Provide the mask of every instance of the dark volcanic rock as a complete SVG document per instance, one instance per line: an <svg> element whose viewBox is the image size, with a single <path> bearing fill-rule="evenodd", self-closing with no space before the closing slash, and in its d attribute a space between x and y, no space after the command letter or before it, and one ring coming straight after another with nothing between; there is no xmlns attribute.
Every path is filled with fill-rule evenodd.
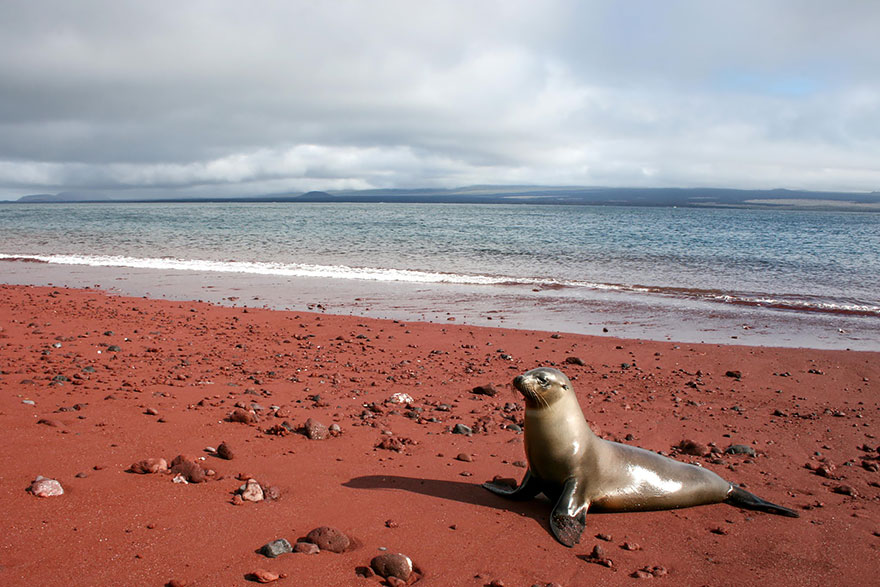
<svg viewBox="0 0 880 587"><path fill-rule="evenodd" d="M477 395L482 395L492 397L496 396L499 392L497 388L493 384L489 383L490 384L474 387L472 390L473 393Z"/></svg>
<svg viewBox="0 0 880 587"><path fill-rule="evenodd" d="M270 542L264 545L260 549L260 553L269 558L275 558L283 554L291 553L293 550L290 544L286 539L282 538Z"/></svg>
<svg viewBox="0 0 880 587"><path fill-rule="evenodd" d="M746 445L739 444L735 444L728 447L725 451L726 454L743 454L748 455L753 457L756 456L756 452L754 448L750 446Z"/></svg>
<svg viewBox="0 0 880 587"><path fill-rule="evenodd" d="M224 440L218 447L216 451L217 456L223 459L227 460L231 460L235 457L234 453L227 443Z"/></svg>

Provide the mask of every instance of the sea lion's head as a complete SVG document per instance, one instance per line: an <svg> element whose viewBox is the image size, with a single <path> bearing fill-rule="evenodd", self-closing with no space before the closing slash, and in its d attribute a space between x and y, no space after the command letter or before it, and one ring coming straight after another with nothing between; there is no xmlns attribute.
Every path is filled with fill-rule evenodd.
<svg viewBox="0 0 880 587"><path fill-rule="evenodd" d="M543 367L534 369L516 377L513 382L514 387L524 396L527 405L531 407L548 406L566 393L570 393L572 389L571 381L560 371L552 368Z"/></svg>

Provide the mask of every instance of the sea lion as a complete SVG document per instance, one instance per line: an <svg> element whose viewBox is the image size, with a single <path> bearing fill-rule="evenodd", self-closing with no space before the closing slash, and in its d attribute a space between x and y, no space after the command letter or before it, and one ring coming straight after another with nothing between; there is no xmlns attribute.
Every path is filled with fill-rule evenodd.
<svg viewBox="0 0 880 587"><path fill-rule="evenodd" d="M613 512L661 510L724 502L739 507L799 518L795 511L766 501L725 480L713 472L694 465L679 462L647 450L601 439L588 426L569 379L560 371L550 368L537 368L516 377L512 385L524 396L526 407L524 441L529 467L520 485L512 488L492 482L482 484L486 489L510 499L527 500L542 492L555 502L550 519L551 530L559 542L570 548L578 543L585 526L587 510Z"/></svg>

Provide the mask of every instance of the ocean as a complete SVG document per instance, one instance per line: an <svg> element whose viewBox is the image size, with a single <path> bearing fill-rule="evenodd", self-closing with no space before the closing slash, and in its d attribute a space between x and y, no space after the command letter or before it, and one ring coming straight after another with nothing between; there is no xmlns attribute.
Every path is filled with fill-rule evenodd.
<svg viewBox="0 0 880 587"><path fill-rule="evenodd" d="M856 212L647 207L461 204L253 203L116 203L112 204L11 204L0 207L0 282L99 287L116 293L373 316L679 341L880 350L880 213Z"/></svg>

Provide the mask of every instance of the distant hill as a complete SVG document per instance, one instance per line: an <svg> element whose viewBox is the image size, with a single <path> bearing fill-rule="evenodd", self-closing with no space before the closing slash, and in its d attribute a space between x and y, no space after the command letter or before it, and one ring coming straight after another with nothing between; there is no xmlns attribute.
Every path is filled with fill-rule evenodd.
<svg viewBox="0 0 880 587"><path fill-rule="evenodd" d="M322 202L399 203L482 203L644 206L717 207L823 209L880 211L880 193L815 192L783 189L765 190L745 190L721 188L631 188L520 186L471 186L453 189L437 189L433 188L353 190L335 192L311 191L300 194L285 193L235 197L216 197L194 198L166 197L127 199L86 192L68 192L25 196L16 201L22 203L127 202Z"/></svg>
<svg viewBox="0 0 880 587"><path fill-rule="evenodd" d="M41 194L27 195L19 198L18 202L37 203L69 202L106 201L110 201L111 197L101 194L97 194L89 192L77 192L68 191L55 194Z"/></svg>

